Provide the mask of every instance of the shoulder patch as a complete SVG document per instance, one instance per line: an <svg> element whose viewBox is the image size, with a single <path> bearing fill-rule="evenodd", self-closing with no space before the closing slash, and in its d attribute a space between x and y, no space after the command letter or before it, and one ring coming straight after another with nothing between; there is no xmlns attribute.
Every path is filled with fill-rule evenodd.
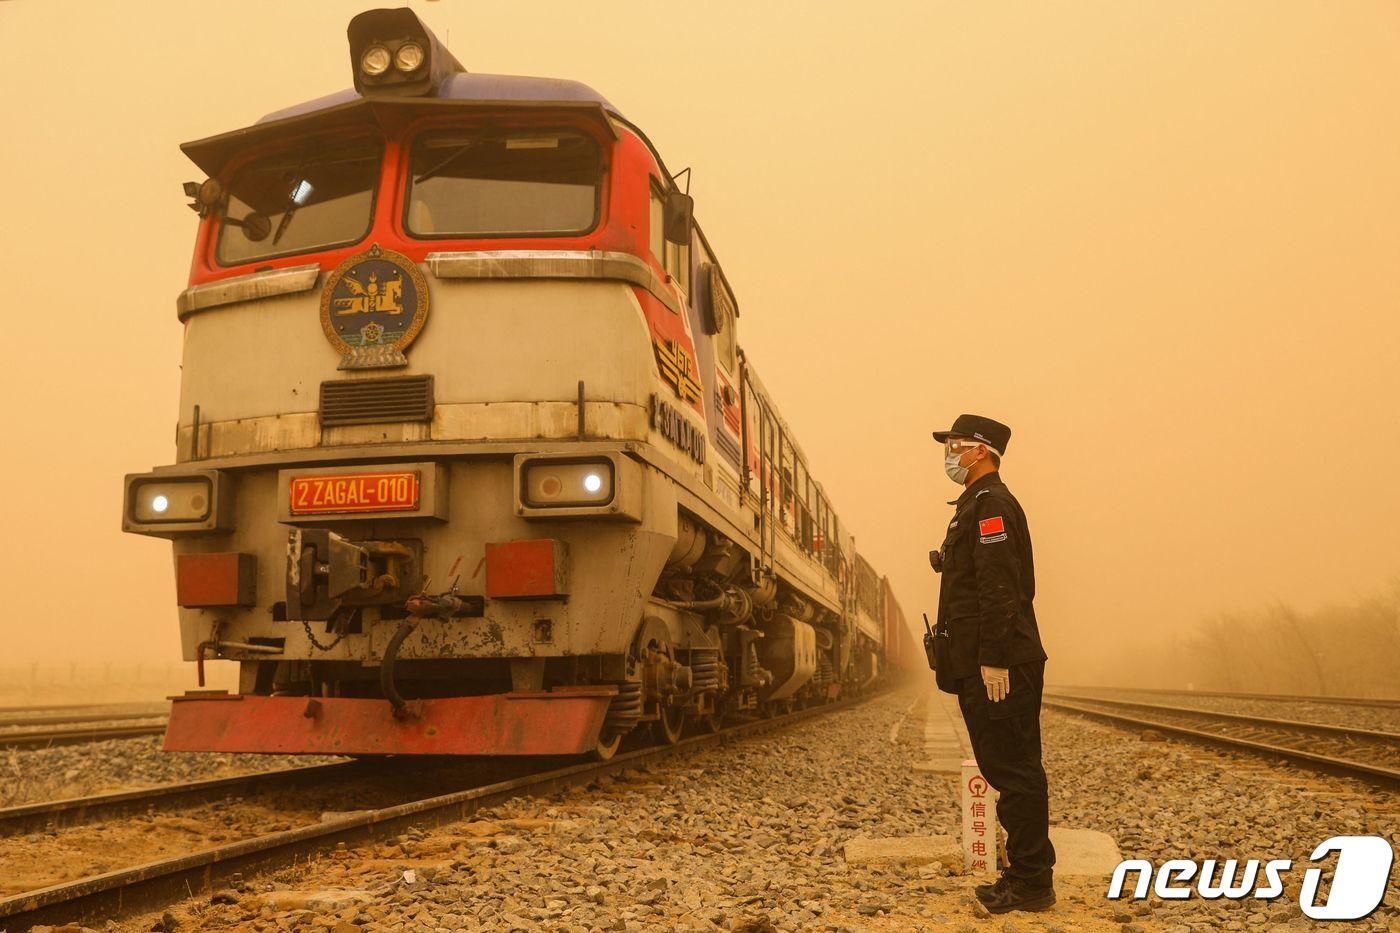
<svg viewBox="0 0 1400 933"><path fill-rule="evenodd" d="M980 520L978 524L980 539L980 543L985 544L996 543L1007 539L1003 518L999 516Z"/></svg>

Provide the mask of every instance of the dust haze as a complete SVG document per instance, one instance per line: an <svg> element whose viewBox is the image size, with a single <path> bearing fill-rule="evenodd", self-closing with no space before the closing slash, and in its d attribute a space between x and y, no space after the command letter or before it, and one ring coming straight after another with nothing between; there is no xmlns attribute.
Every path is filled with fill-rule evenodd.
<svg viewBox="0 0 1400 933"><path fill-rule="evenodd" d="M1002 473L1027 509L1036 545L1039 617L1055 682L1141 683L1188 676L1187 659L1221 654L1199 642L1232 613L1284 653L1300 631L1325 639L1327 629L1269 624L1267 607L1285 607L1324 627L1383 598L1400 569L1400 423L1394 410L1400 393L1400 6L1386 2L908 3L484 4L447 1L412 5L470 70L576 78L598 89L650 135L673 170L692 166L697 215L739 295L739 340L775 395L859 549L890 577L911 621L936 608L937 583L925 555L940 542L955 494L928 433L965 411L992 415L1015 430ZM22 0L0 4L7 125L0 151L7 447L3 463L6 663L175 660L178 648L169 544L118 532L121 476L172 461L181 335L173 300L186 281L196 224L179 184L199 177L177 144L251 123L266 112L350 85L345 22L370 3L81 4ZM1367 625L1394 645L1396 599Z"/></svg>

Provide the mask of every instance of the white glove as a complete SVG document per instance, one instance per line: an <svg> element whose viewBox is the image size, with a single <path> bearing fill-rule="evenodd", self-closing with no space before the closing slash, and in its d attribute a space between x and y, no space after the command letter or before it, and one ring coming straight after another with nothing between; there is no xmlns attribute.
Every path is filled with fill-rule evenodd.
<svg viewBox="0 0 1400 933"><path fill-rule="evenodd" d="M984 666L981 666L981 675L990 702L999 702L1007 697L1011 690L1009 680L1009 669Z"/></svg>

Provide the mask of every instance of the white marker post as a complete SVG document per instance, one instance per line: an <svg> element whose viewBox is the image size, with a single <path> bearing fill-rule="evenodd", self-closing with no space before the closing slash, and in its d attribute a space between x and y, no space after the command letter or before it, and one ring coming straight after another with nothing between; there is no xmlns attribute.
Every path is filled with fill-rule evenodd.
<svg viewBox="0 0 1400 933"><path fill-rule="evenodd" d="M997 826L995 793L981 773L975 760L967 759L962 762L963 843L964 873L986 873L995 869L997 848Z"/></svg>

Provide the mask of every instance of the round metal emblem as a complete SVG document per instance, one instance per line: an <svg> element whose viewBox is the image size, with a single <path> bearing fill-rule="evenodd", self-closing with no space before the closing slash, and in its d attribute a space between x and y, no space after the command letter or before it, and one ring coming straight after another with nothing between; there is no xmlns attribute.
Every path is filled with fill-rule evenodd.
<svg viewBox="0 0 1400 933"><path fill-rule="evenodd" d="M403 352L422 330L428 315L430 299L425 276L415 263L400 253L382 249L375 243L368 251L352 256L330 273L322 290L320 312L323 329L330 343L342 354L341 369L387 368L406 366L407 362Z"/></svg>

